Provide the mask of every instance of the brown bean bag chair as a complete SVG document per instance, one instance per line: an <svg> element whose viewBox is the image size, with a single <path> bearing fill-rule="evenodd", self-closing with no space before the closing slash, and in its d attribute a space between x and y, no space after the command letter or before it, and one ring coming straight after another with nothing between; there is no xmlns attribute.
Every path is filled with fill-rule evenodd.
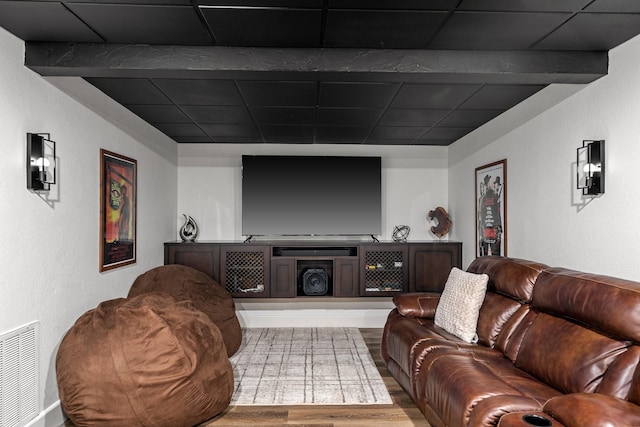
<svg viewBox="0 0 640 427"><path fill-rule="evenodd" d="M242 333L231 294L208 275L191 267L180 265L164 265L150 270L139 276L134 282L129 292L128 297L136 296L148 292L165 292L180 300L191 300L196 308L205 313L218 327L222 333L227 350L228 356L232 356L238 349L242 340Z"/></svg>
<svg viewBox="0 0 640 427"><path fill-rule="evenodd" d="M229 405L233 392L233 373L220 332L209 318L187 301L180 302L165 293L149 293L138 297L106 301L81 316L63 338L56 356L56 372L61 403L63 409L76 426L121 427L191 427L218 415Z"/></svg>

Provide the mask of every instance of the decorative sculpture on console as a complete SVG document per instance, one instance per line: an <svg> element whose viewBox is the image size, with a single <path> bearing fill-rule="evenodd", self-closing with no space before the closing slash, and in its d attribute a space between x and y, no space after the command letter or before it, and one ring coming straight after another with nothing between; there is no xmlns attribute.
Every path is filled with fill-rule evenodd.
<svg viewBox="0 0 640 427"><path fill-rule="evenodd" d="M398 242L402 242L402 243L406 242L410 233L410 227L405 225L394 226L393 236L392 234L393 241Z"/></svg>
<svg viewBox="0 0 640 427"><path fill-rule="evenodd" d="M179 232L181 239L185 242L194 242L198 235L198 227L194 219L190 215L182 214L185 218L185 223L181 228Z"/></svg>
<svg viewBox="0 0 640 427"><path fill-rule="evenodd" d="M433 210L429 211L428 216L428 220L437 220L437 225L430 228L431 232L435 234L439 238L440 238L447 234L450 230L452 223L445 209L441 207L438 207Z"/></svg>

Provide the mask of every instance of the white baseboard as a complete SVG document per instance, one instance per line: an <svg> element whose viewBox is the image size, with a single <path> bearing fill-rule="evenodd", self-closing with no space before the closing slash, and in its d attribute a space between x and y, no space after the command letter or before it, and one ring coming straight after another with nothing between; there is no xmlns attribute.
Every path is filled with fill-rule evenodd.
<svg viewBox="0 0 640 427"><path fill-rule="evenodd" d="M44 410L35 418L25 425L25 427L61 427L65 423L66 419L65 415L63 413L59 399Z"/></svg>
<svg viewBox="0 0 640 427"><path fill-rule="evenodd" d="M387 307L380 309L351 309L347 310L325 309L297 309L275 310L236 310L242 328L283 327L346 327L369 328L383 328L390 311Z"/></svg>

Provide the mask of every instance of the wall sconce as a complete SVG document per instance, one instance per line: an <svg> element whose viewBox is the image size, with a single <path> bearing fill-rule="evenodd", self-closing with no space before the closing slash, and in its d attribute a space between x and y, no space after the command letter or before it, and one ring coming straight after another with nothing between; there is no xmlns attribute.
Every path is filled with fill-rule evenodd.
<svg viewBox="0 0 640 427"><path fill-rule="evenodd" d="M50 184L55 184L56 180L56 163L55 142L50 139L50 134L46 133L27 133L27 188L34 191L50 191Z"/></svg>
<svg viewBox="0 0 640 427"><path fill-rule="evenodd" d="M596 195L604 193L605 161L604 140L585 140L582 147L577 149L577 188L582 190L584 195Z"/></svg>

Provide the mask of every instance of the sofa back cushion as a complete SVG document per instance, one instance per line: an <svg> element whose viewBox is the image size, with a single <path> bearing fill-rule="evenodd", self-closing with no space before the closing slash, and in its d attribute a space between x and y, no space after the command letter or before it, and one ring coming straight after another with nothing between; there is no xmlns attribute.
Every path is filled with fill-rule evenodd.
<svg viewBox="0 0 640 427"><path fill-rule="evenodd" d="M611 338L566 319L539 312L525 333L515 361L516 366L533 375L563 393L586 392L596 392L607 370L617 357L626 352L629 343Z"/></svg>
<svg viewBox="0 0 640 427"><path fill-rule="evenodd" d="M541 311L563 317L572 319L602 333L624 340L629 340L640 344L640 283L617 278L580 272L562 268L550 268L540 274L534 288L532 301L534 307Z"/></svg>
<svg viewBox="0 0 640 427"><path fill-rule="evenodd" d="M543 264L521 259L489 256L476 258L467 269L468 272L479 274L487 274L489 278L485 299L480 309L477 326L478 342L483 345L494 347L499 336L505 326L523 303L530 302L534 284L541 271L549 267Z"/></svg>
<svg viewBox="0 0 640 427"><path fill-rule="evenodd" d="M534 285L540 272L549 267L541 263L515 258L488 256L486 257L478 257L468 267L467 271L479 274L483 273L489 275L489 280L487 290L493 292L507 296L515 300L525 303L531 300Z"/></svg>
<svg viewBox="0 0 640 427"><path fill-rule="evenodd" d="M640 284L612 277L591 274L560 268L549 268L540 273L534 287L531 306L536 317L521 325L527 329L517 353L515 362L517 366L538 377L564 393L579 392L599 392L619 397L633 389L633 370L623 367L628 362L637 364L638 354L634 344L640 342Z"/></svg>

